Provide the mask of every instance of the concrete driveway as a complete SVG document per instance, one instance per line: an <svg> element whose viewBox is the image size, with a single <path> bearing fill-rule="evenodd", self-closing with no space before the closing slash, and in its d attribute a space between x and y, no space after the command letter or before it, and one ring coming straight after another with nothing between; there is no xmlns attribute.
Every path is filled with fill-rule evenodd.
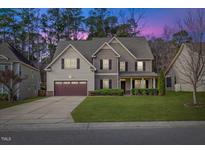
<svg viewBox="0 0 205 154"><path fill-rule="evenodd" d="M43 124L47 124L52 123L50 124L59 123L64 123L73 122L73 120L71 114L74 108L78 106L85 98L86 97L72 96L73 97L67 96L64 96L60 97L50 97L39 100L33 102L15 106L1 110L0 111L0 124L36 124L38 123Z"/></svg>

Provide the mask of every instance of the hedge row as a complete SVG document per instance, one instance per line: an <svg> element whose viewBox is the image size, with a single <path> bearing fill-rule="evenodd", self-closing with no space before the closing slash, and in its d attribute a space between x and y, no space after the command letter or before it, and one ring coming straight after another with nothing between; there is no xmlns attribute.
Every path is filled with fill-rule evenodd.
<svg viewBox="0 0 205 154"><path fill-rule="evenodd" d="M98 89L94 91L90 91L89 94L91 96L104 96L108 95L113 96L123 96L124 92L122 89Z"/></svg>
<svg viewBox="0 0 205 154"><path fill-rule="evenodd" d="M158 89L132 89L131 93L132 91L132 95L158 95Z"/></svg>
<svg viewBox="0 0 205 154"><path fill-rule="evenodd" d="M5 93L1 93L0 96L0 101L3 101L8 100L8 94Z"/></svg>

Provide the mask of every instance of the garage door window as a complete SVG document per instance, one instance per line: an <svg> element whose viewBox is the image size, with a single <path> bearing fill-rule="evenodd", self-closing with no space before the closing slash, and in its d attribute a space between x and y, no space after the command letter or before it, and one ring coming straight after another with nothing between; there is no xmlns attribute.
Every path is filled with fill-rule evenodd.
<svg viewBox="0 0 205 154"><path fill-rule="evenodd" d="M86 84L86 82L79 82L79 84Z"/></svg>

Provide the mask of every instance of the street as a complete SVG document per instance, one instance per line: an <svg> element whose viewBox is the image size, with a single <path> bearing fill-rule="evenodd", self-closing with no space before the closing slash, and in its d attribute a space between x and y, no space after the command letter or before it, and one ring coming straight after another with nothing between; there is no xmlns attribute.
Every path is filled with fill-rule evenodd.
<svg viewBox="0 0 205 154"><path fill-rule="evenodd" d="M174 145L182 145L201 144L205 144L205 132L204 134L205 126L196 126L192 127L188 127L180 127L172 128L168 127L156 128L145 128L123 129L88 129L90 130L80 129L44 130L33 130L35 131L28 130L6 131L0 131L0 144L15 144L20 145L36 144L38 145L53 144L74 145L74 144L81 145L96 145L100 144L105 145L133 145L131 144L138 145L161 145L159 144L165 145L169 144Z"/></svg>

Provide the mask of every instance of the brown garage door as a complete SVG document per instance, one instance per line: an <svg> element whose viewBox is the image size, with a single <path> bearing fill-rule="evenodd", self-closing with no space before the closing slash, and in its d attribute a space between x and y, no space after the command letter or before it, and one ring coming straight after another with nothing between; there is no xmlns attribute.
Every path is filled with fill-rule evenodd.
<svg viewBox="0 0 205 154"><path fill-rule="evenodd" d="M54 84L54 90L55 96L86 96L87 94L87 82L85 81L55 81Z"/></svg>

